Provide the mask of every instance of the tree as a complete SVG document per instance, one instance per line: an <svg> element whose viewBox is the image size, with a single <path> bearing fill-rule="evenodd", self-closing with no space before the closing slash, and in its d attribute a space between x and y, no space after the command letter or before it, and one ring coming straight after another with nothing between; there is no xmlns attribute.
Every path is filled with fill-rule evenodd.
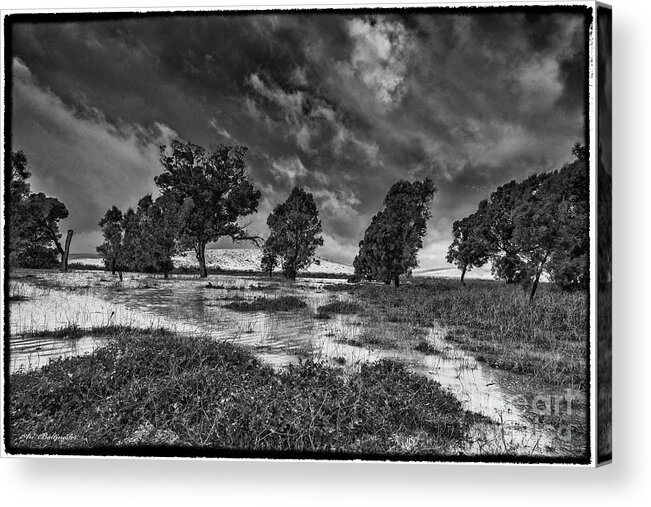
<svg viewBox="0 0 651 507"><path fill-rule="evenodd" d="M430 204L437 190L430 178L415 182L399 181L392 186L384 200L384 208L374 216L360 244L359 252L354 261L355 272L360 277L371 280L379 280L389 284L392 280L398 288L400 275L411 273L412 269L418 265L417 252L422 247L428 221L431 217Z"/></svg>
<svg viewBox="0 0 651 507"><path fill-rule="evenodd" d="M482 233L483 223L482 207L477 212L461 220L454 222L452 230L453 236L453 241L448 250L446 258L447 262L456 264L461 271L461 283L464 284L465 275L467 271L475 267L482 267L488 260L491 253L491 248L489 243L486 238L486 234Z"/></svg>
<svg viewBox="0 0 651 507"><path fill-rule="evenodd" d="M151 196L147 196L139 203L140 227L140 241L141 265L156 272L162 272L167 280L170 271L174 269L172 257L180 252L177 239L186 219L186 215L191 209L188 201L180 205L174 200L166 196L159 197L155 201L151 201Z"/></svg>
<svg viewBox="0 0 651 507"><path fill-rule="evenodd" d="M262 272L266 274L271 278L274 270L278 264L279 260L277 255L274 252L269 243L269 238L263 247L263 252L261 260L261 268Z"/></svg>
<svg viewBox="0 0 651 507"><path fill-rule="evenodd" d="M135 247L132 251L128 251L131 257L132 269L136 271L145 272L155 271L154 267L148 263L147 255L145 250L147 246L146 242L143 238L144 231L148 220L148 214L150 209L153 205L154 201L151 194L147 194L138 201L135 213L135 220L133 224L128 221L129 225L132 229L129 236L133 235L136 239L133 245ZM125 230L125 237L127 235Z"/></svg>
<svg viewBox="0 0 651 507"><path fill-rule="evenodd" d="M558 244L559 235L557 229L560 225L555 201L549 197L538 193L528 201L522 204L518 209L518 213L515 219L514 243L520 250L523 260L522 281L525 287L530 287L530 301L534 298L540 279L547 262L550 258Z"/></svg>
<svg viewBox="0 0 651 507"><path fill-rule="evenodd" d="M136 213L133 208L129 207L122 217L120 226L122 230L121 249L120 256L122 260L122 265L125 270L136 271L145 271L142 261L142 249L144 244L142 240L142 233L140 221L140 217Z"/></svg>
<svg viewBox="0 0 651 507"><path fill-rule="evenodd" d="M578 145L573 151L576 158L550 177L536 196L549 202L551 206L550 220L555 226L555 242L546 267L552 282L564 290L589 289L589 181L585 151Z"/></svg>
<svg viewBox="0 0 651 507"><path fill-rule="evenodd" d="M101 245L97 247L97 251L102 255L106 268L110 270L112 274L118 273L121 281L123 277L122 273L126 269L125 257L123 247L123 214L116 206L112 206L98 224L102 230L104 241Z"/></svg>
<svg viewBox="0 0 651 507"><path fill-rule="evenodd" d="M284 275L288 278L294 280L299 271L308 267L314 260L314 254L317 247L323 245L323 239L320 235L322 230L315 201L312 194L296 186L291 192L287 200L276 207L268 217L267 224L270 230L270 235L265 243L262 269L271 273L277 258L282 259L282 267Z"/></svg>
<svg viewBox="0 0 651 507"><path fill-rule="evenodd" d="M14 206L29 195L30 191L30 186L28 180L31 174L27 169L27 159L23 151L14 152L12 151L10 155L11 163L10 201L10 206Z"/></svg>
<svg viewBox="0 0 651 507"><path fill-rule="evenodd" d="M244 158L247 149L242 146L220 146L212 151L193 144L173 141L169 149L161 147L161 163L167 171L155 178L156 183L165 197L173 200L180 206L187 202L189 206L180 239L183 247L193 247L200 267L200 277L207 277L205 254L206 245L223 237L229 237L234 241L257 240L257 238L249 235L244 227L236 223L239 218L256 212L261 193L256 189L248 178Z"/></svg>
<svg viewBox="0 0 651 507"><path fill-rule="evenodd" d="M67 259L72 232L68 230L68 236L64 248L60 242L59 221L68 217L68 211L65 205L56 198L48 197L42 193L30 193L30 185L28 180L31 175L27 168L27 159L23 151L11 152L11 173L8 208L10 241L9 245L10 255L21 265L27 267L52 267L52 259L57 253L61 254L61 268L67 272ZM56 252L49 247L54 244Z"/></svg>
<svg viewBox="0 0 651 507"><path fill-rule="evenodd" d="M584 147L577 143L572 150L574 160L564 165L560 170L531 176L520 183L512 181L497 188L486 201L481 202L476 213L456 223L452 230L455 237L448 256L450 263L462 257L461 244L469 241L462 229L472 230L480 252L487 253L493 259L493 274L509 283L520 282L529 290L530 301L534 299L542 275L545 271L554 283L563 289L586 289L589 282L589 193L587 166L587 153Z"/></svg>
<svg viewBox="0 0 651 507"><path fill-rule="evenodd" d="M68 231L68 236L65 247L60 243L59 221L68 217L69 212L64 204L56 198L47 196L43 193L32 193L19 204L18 218L20 222L17 226L18 236L24 241L31 245L38 244L45 246L53 243L57 251L61 256L61 269L67 271L67 257L72 231Z"/></svg>
<svg viewBox="0 0 651 507"><path fill-rule="evenodd" d="M493 274L498 278L510 283L520 282L526 275L526 266L520 255L519 247L514 243L515 217L519 206L533 195L548 176L548 174L535 174L521 182L512 181L497 188L485 204L479 203L482 211L482 233L491 253Z"/></svg>

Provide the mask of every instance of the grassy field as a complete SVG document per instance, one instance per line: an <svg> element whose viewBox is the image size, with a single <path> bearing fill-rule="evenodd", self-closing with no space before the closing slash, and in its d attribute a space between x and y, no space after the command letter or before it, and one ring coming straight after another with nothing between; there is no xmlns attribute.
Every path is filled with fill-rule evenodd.
<svg viewBox="0 0 651 507"><path fill-rule="evenodd" d="M192 338L177 336L167 331L111 327L104 330L96 328L90 333L106 336L110 341L90 355L55 360L39 370L12 374L10 378L9 400L10 444L14 451L34 449L151 446L190 446L194 449L347 453L411 455L439 455L463 439L469 425L480 416L464 411L457 400L437 383L410 372L400 364L385 360L348 371L309 361L277 371L263 364L244 348L200 337Z"/></svg>
<svg viewBox="0 0 651 507"><path fill-rule="evenodd" d="M585 387L587 344L587 294L562 293L544 284L532 305L519 287L496 282L470 281L465 287L453 279L407 279L398 289L375 283L287 282L281 279L221 277L205 280L185 276L164 281L148 276L132 276L117 284L105 275L83 273L75 277L54 273L30 272L12 282L11 295L23 298L11 303L15 345L27 347L24 364L45 364L60 344L92 339L83 347L102 347L90 355L58 359L37 370L10 375L10 441L14 449L119 447L127 453L134 446L171 446L211 452L323 452L348 455L430 456L463 452L559 455L583 453L586 418L580 394ZM575 392L571 407L545 421L528 412L535 396L543 394L559 399L568 387ZM572 426L572 440L558 439L543 424L556 428ZM494 371L485 364L523 375L517 376ZM498 410L513 418L502 425ZM144 330L148 326L179 331ZM544 449L537 445L543 432ZM76 353L62 346L65 355Z"/></svg>
<svg viewBox="0 0 651 507"><path fill-rule="evenodd" d="M439 321L449 329L446 339L473 353L477 359L498 368L525 374L531 378L556 387L584 388L586 383L588 305L587 294L579 292L567 293L558 291L546 284L541 287L534 301L531 305L520 287L491 281L472 281L463 286L457 281L437 279L407 283L396 289L377 284L341 284L325 286L331 291L346 291L356 300L363 303L366 316L376 326L367 328L358 340L361 344L391 347L418 340L418 327L428 327ZM391 323L407 323L414 331L407 337L400 337L388 331Z"/></svg>

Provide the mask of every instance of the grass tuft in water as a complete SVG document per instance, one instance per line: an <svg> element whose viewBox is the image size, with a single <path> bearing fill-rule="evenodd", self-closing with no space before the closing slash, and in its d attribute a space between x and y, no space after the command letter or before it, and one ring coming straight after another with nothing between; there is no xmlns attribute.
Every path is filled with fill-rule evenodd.
<svg viewBox="0 0 651 507"><path fill-rule="evenodd" d="M440 355L441 351L426 340L426 339L422 339L414 346L413 350L423 353L427 355Z"/></svg>
<svg viewBox="0 0 651 507"><path fill-rule="evenodd" d="M318 307L317 312L323 314L331 313L342 314L356 314L361 312L364 308L359 304L354 302L344 301L335 301Z"/></svg>
<svg viewBox="0 0 651 507"><path fill-rule="evenodd" d="M307 304L299 298L294 296L281 296L276 298L266 298L262 297L249 301L244 300L240 301L233 301L225 305L224 308L242 312L257 312L264 311L268 312L283 311L288 311L305 308Z"/></svg>

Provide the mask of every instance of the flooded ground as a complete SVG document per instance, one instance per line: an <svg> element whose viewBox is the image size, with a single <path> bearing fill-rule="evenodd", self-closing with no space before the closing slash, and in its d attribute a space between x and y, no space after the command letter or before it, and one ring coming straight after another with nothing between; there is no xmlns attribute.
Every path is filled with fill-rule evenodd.
<svg viewBox="0 0 651 507"><path fill-rule="evenodd" d="M350 295L344 291L330 292L323 287L337 280L307 278L291 283L251 276L211 276L208 280L190 276L179 276L169 280L128 274L122 282L102 271L81 271L65 274L53 272L21 271L12 276L10 294L20 296L10 303L10 371L41 367L52 357L88 353L101 344L99 340L82 335L76 340L30 337L25 334L77 325L81 329L112 324L139 327L162 327L184 334L208 334L216 339L227 340L250 347L264 360L279 368L306 358L325 361L342 368L354 368L362 362L390 358L406 363L413 370L439 382L459 399L466 409L486 416L491 422L476 423L470 432L469 440L450 453L527 455L566 457L583 455L586 447L585 437L586 413L584 393L558 392L536 384L529 378L488 367L445 340L445 328L435 327L418 330L434 352L424 353L408 348L385 350L359 344L358 337L368 330L397 335L414 331L405 324L368 322L362 315L333 315L328 319L317 318L318 307L335 301L350 300ZM278 296L296 296L308 305L303 309L278 312L240 312L223 308L228 302Z"/></svg>

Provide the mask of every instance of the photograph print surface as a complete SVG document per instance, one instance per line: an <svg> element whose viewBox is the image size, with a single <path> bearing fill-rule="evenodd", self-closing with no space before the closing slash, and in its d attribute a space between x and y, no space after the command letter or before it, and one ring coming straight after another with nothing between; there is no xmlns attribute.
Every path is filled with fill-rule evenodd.
<svg viewBox="0 0 651 507"><path fill-rule="evenodd" d="M593 458L590 393L590 176L589 55L593 26L593 6L532 6L122 13L14 14L5 17L5 236L4 444L7 454L46 454L506 462L590 464Z"/></svg>

